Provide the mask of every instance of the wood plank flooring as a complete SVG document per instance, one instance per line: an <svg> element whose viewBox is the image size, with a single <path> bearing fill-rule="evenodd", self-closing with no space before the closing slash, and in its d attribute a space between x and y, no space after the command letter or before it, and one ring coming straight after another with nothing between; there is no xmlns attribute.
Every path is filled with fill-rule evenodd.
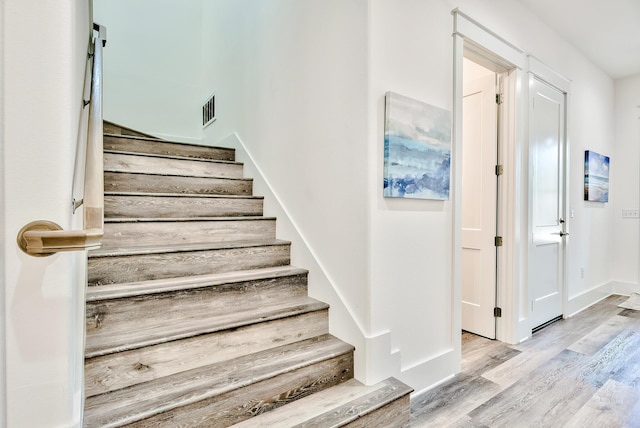
<svg viewBox="0 0 640 428"><path fill-rule="evenodd" d="M616 307L628 297L613 295L573 317L556 323L536 333L528 340L518 345L509 345L463 332L462 357L462 372L449 381L412 399L410 427L640 427L640 312Z"/></svg>

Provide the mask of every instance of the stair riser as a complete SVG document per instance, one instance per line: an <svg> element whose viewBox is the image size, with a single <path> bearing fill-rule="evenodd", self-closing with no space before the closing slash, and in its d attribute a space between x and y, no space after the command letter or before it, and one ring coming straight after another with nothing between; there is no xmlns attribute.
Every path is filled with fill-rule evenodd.
<svg viewBox="0 0 640 428"><path fill-rule="evenodd" d="M247 216L261 216L263 211L263 200L259 198L202 198L192 197L111 195L104 195L105 216L111 218L169 218L202 217Z"/></svg>
<svg viewBox="0 0 640 428"><path fill-rule="evenodd" d="M104 223L104 236L102 240L102 248L109 248L134 246L142 242L163 245L178 243L223 242L246 240L264 240L275 239L276 224L274 219L251 220L247 219L239 219L235 220L197 221L159 222L130 222Z"/></svg>
<svg viewBox="0 0 640 428"><path fill-rule="evenodd" d="M134 350L87 359L85 363L85 392L88 397L98 394L111 391L210 364L231 360L238 357L328 333L328 310L323 310L277 320L256 324L241 328L223 331L182 340L169 342Z"/></svg>
<svg viewBox="0 0 640 428"><path fill-rule="evenodd" d="M112 172L105 172L105 191L110 192L135 192L158 193L177 193L248 196L252 195L252 180L248 179L208 178L198 177L145 174Z"/></svg>
<svg viewBox="0 0 640 428"><path fill-rule="evenodd" d="M118 136L106 135L104 138L104 149L107 150L151 154L165 155L197 158L226 161L235 161L235 152L233 149L182 144L144 140L140 139L123 138Z"/></svg>
<svg viewBox="0 0 640 428"><path fill-rule="evenodd" d="M112 153L104 152L104 170L112 172L120 172L177 175L209 177L243 178L243 165L238 163L193 160L156 157L118 153Z"/></svg>
<svg viewBox="0 0 640 428"><path fill-rule="evenodd" d="M307 288L305 275L259 281L253 281L242 284L235 284L169 293L142 296L134 298L89 302L86 306L86 348L88 352L95 352L101 348L135 344L140 338L139 331L150 331L154 327L167 326L160 332L164 335L158 339L163 340L177 330L181 321L188 322L194 318L206 318L214 314L220 317L237 312L239 302L246 308L253 306L263 307L276 306L282 302L306 295ZM144 336L145 341L151 339Z"/></svg>
<svg viewBox="0 0 640 428"><path fill-rule="evenodd" d="M214 398L208 399L131 424L130 427L146 428L153 426L205 426L213 428L227 427L269 410L279 407L295 400L338 384L353 378L353 355L349 353L281 375L276 377L229 392Z"/></svg>
<svg viewBox="0 0 640 428"><path fill-rule="evenodd" d="M290 244L278 245L185 252L104 257L89 257L88 270L89 286L95 285L121 283L166 278L227 272L257 268L288 265L290 261Z"/></svg>

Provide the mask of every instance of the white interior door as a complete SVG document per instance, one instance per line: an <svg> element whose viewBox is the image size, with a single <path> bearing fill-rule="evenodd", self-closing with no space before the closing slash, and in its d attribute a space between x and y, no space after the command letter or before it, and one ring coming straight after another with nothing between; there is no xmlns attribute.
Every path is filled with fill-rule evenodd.
<svg viewBox="0 0 640 428"><path fill-rule="evenodd" d="M496 291L496 249L494 240L496 233L496 212L497 182L495 171L497 155L496 85L494 72L481 78L465 82L463 104L462 197L462 329L492 339L496 337L494 312Z"/></svg>
<svg viewBox="0 0 640 428"><path fill-rule="evenodd" d="M565 144L565 94L533 77L530 86L530 137L532 205L531 219L532 231L532 241L529 266L529 292L531 304L532 327L537 327L562 315L563 311L565 238Z"/></svg>

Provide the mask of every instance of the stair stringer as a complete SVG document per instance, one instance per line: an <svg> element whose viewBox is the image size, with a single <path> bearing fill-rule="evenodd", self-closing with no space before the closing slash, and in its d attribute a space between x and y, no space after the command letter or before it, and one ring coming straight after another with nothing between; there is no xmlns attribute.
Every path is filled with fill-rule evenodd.
<svg viewBox="0 0 640 428"><path fill-rule="evenodd" d="M265 215L278 217L278 236L292 242L292 258L296 265L305 266L309 271L309 283L314 285L309 290L309 296L330 304L329 330L331 334L346 342L355 346L354 359L354 377L366 385L372 385L390 377L401 377L401 351L392 349L391 331L387 330L371 333L356 317L329 273L280 198L238 134L234 132L214 143L214 146L230 147L236 149L236 160L243 163L245 176L252 177L254 181L254 192L263 196L269 204L265 206Z"/></svg>

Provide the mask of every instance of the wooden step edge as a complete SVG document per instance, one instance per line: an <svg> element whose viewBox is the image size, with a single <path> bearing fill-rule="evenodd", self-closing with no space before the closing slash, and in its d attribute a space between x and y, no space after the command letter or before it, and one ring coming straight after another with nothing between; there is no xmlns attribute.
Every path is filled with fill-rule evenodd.
<svg viewBox="0 0 640 428"><path fill-rule="evenodd" d="M132 152L126 151L105 149L103 154L113 154L131 156L150 158L157 158L175 160L181 160L194 162L198 162L218 164L233 165L241 166L245 165L241 162L235 161L229 161L213 159L198 157L190 157L175 155L148 153Z"/></svg>
<svg viewBox="0 0 640 428"><path fill-rule="evenodd" d="M257 240L235 241L211 242L193 243L181 244L179 243L167 245L155 245L151 244L125 248L112 248L89 250L88 255L89 259L101 257L115 257L145 255L174 253L217 250L273 246L287 246L292 243L289 241L273 239L269 240Z"/></svg>
<svg viewBox="0 0 640 428"><path fill-rule="evenodd" d="M204 178L208 178L216 180L251 180L244 177L235 177L232 175L226 175L223 173L218 173L218 175L208 174L196 174L198 173L182 174L179 172L173 172L169 171L165 172L149 171L132 171L125 168L121 169L106 165L104 168L104 173L115 174L135 174L160 177L191 178L196 178L200 179ZM237 171L235 172L239 174L241 172Z"/></svg>
<svg viewBox="0 0 640 428"><path fill-rule="evenodd" d="M303 424L305 428L321 428L350 426L354 424L360 427L368 427L373 426L389 428L401 428L409 422L410 414L410 394L414 389L392 378L390 380L381 382L381 388L357 399L307 421ZM397 408L398 405L402 407L399 413ZM403 404L402 399L406 399ZM396 408L392 409L395 404ZM387 414L381 412L388 412Z"/></svg>
<svg viewBox="0 0 640 428"><path fill-rule="evenodd" d="M264 279L271 279L308 274L308 270L287 265L274 267L229 272L186 277L171 278L125 283L87 287L86 301L91 302L116 299L194 289Z"/></svg>
<svg viewBox="0 0 640 428"><path fill-rule="evenodd" d="M234 329L264 322L286 318L297 315L330 309L328 304L309 297L298 297L280 303L275 306L263 306L256 308L249 308L245 311L237 313L237 317L223 322L216 322L216 316L193 318L172 326L174 330L170 330L167 326L159 326L155 329L147 329L140 333L140 339L124 344L105 346L94 346L90 343L99 336L93 334L93 338L86 341L85 358L91 358L155 345L202 335Z"/></svg>
<svg viewBox="0 0 640 428"><path fill-rule="evenodd" d="M150 223L155 222L162 223L183 222L187 223L196 222L232 222L255 221L276 221L278 217L260 216L223 216L221 217L184 217L180 218L176 217L170 218L157 218L153 217L145 218L105 218L103 223Z"/></svg>
<svg viewBox="0 0 640 428"><path fill-rule="evenodd" d="M147 137L131 135L104 133L104 137L123 138L121 139L140 140L145 141L179 145L197 148L208 149L220 150L225 151L235 152L235 149L227 147L217 146L212 146L192 143L177 141L163 139L149 135ZM123 128L125 128L137 133L141 133L140 132L115 124L113 125Z"/></svg>
<svg viewBox="0 0 640 428"><path fill-rule="evenodd" d="M354 348L330 335L324 335L234 359L233 372L229 372L228 362L219 363L168 376L120 390L88 398L85 402L85 426L116 427L143 420L155 415L215 397L231 391L264 381L353 352Z"/></svg>
<svg viewBox="0 0 640 428"><path fill-rule="evenodd" d="M399 399L409 396L414 389L394 378L390 378L368 387L355 379L350 380L255 417L246 420L235 425L238 428L255 428L271 426L278 426L314 428L326 428L341 427L379 410Z"/></svg>
<svg viewBox="0 0 640 428"><path fill-rule="evenodd" d="M206 175L189 174L189 175L174 173L152 173L148 172L126 171L115 169L116 168L104 167L104 173L121 174L136 175L150 177L175 177L188 178L209 179L216 180L235 181L239 181L252 182L254 178L218 176Z"/></svg>
<svg viewBox="0 0 640 428"><path fill-rule="evenodd" d="M263 200L265 196L243 195L210 194L192 193L157 193L135 192L117 192L105 191L103 196L111 196L109 197L118 196L143 197L155 198L159 197L188 198L219 199L240 199Z"/></svg>

